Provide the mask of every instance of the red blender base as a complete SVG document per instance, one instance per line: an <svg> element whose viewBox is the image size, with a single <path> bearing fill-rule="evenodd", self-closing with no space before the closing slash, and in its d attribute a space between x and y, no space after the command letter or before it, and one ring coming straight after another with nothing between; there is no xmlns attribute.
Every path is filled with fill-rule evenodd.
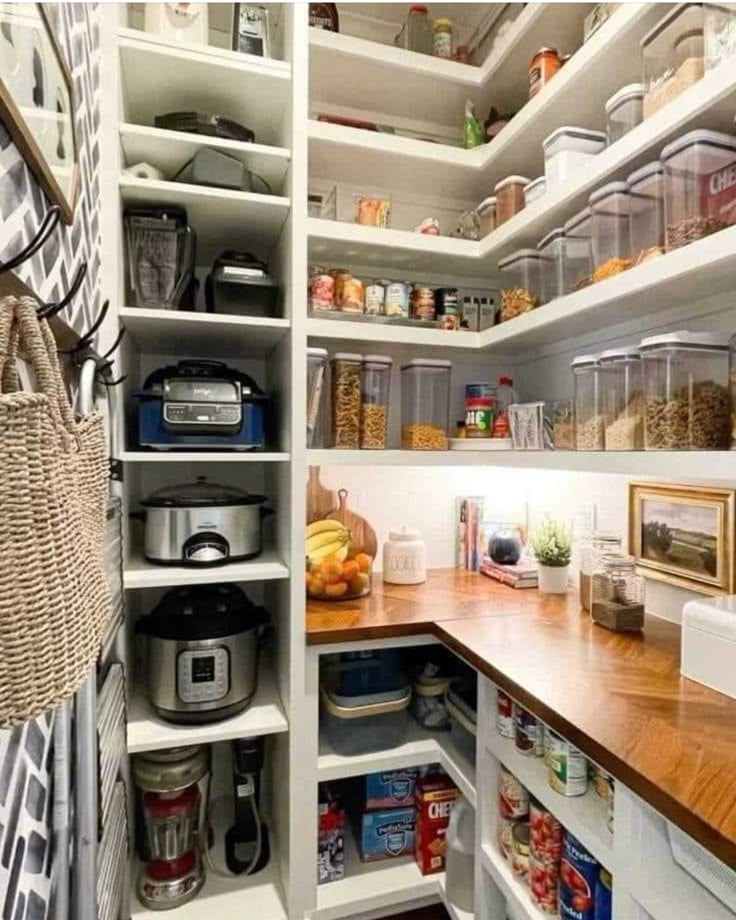
<svg viewBox="0 0 736 920"><path fill-rule="evenodd" d="M194 898L204 884L205 878L204 868L196 851L191 851L176 859L167 861L155 860L142 864L138 882L138 897L141 903L150 910L166 910L178 907Z"/></svg>

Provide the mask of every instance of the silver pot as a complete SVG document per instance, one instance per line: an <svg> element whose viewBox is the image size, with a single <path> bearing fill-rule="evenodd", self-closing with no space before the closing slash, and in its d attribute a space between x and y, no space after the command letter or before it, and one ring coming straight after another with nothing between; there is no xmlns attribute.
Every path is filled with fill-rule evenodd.
<svg viewBox="0 0 736 920"><path fill-rule="evenodd" d="M272 511L264 506L268 499L264 496L250 494L238 488L207 483L205 477L198 477L197 482L159 489L141 502L144 509L145 527L144 555L148 560L162 564L182 564L196 566L214 565L254 558L262 552L262 519Z"/></svg>

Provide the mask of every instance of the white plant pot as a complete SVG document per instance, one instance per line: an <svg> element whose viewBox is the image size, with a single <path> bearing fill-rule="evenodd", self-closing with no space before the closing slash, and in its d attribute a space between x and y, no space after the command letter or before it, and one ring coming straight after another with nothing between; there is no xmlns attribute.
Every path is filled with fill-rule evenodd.
<svg viewBox="0 0 736 920"><path fill-rule="evenodd" d="M553 594L566 594L568 590L568 580L569 566L559 567L553 567L538 564L538 585L540 593Z"/></svg>

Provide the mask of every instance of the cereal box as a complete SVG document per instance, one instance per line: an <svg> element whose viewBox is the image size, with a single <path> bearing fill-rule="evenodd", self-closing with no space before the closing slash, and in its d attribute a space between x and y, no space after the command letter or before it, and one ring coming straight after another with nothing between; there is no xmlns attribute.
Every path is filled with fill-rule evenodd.
<svg viewBox="0 0 736 920"><path fill-rule="evenodd" d="M413 806L408 808L388 809L364 813L358 816L357 841L361 860L367 862L409 855L413 852L415 843L415 811Z"/></svg>
<svg viewBox="0 0 736 920"><path fill-rule="evenodd" d="M445 871L446 834L451 812L459 793L453 782L445 775L424 777L418 781L416 791L417 806L416 823L416 847L415 851L416 861L423 875Z"/></svg>

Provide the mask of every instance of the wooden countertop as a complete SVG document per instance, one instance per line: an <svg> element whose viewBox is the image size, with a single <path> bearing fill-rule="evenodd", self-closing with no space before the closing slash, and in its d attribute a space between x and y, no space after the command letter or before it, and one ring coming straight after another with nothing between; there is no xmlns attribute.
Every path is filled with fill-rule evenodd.
<svg viewBox="0 0 736 920"><path fill-rule="evenodd" d="M328 604L309 601L307 612L307 643L314 645L423 634L434 635L644 799L730 866L736 866L736 701L680 676L680 630L677 625L648 615L643 636L613 633L592 624L572 593L565 597L544 596L530 589L516 591L475 574L449 569L430 572L427 583L415 587L375 584L372 594L362 601Z"/></svg>

